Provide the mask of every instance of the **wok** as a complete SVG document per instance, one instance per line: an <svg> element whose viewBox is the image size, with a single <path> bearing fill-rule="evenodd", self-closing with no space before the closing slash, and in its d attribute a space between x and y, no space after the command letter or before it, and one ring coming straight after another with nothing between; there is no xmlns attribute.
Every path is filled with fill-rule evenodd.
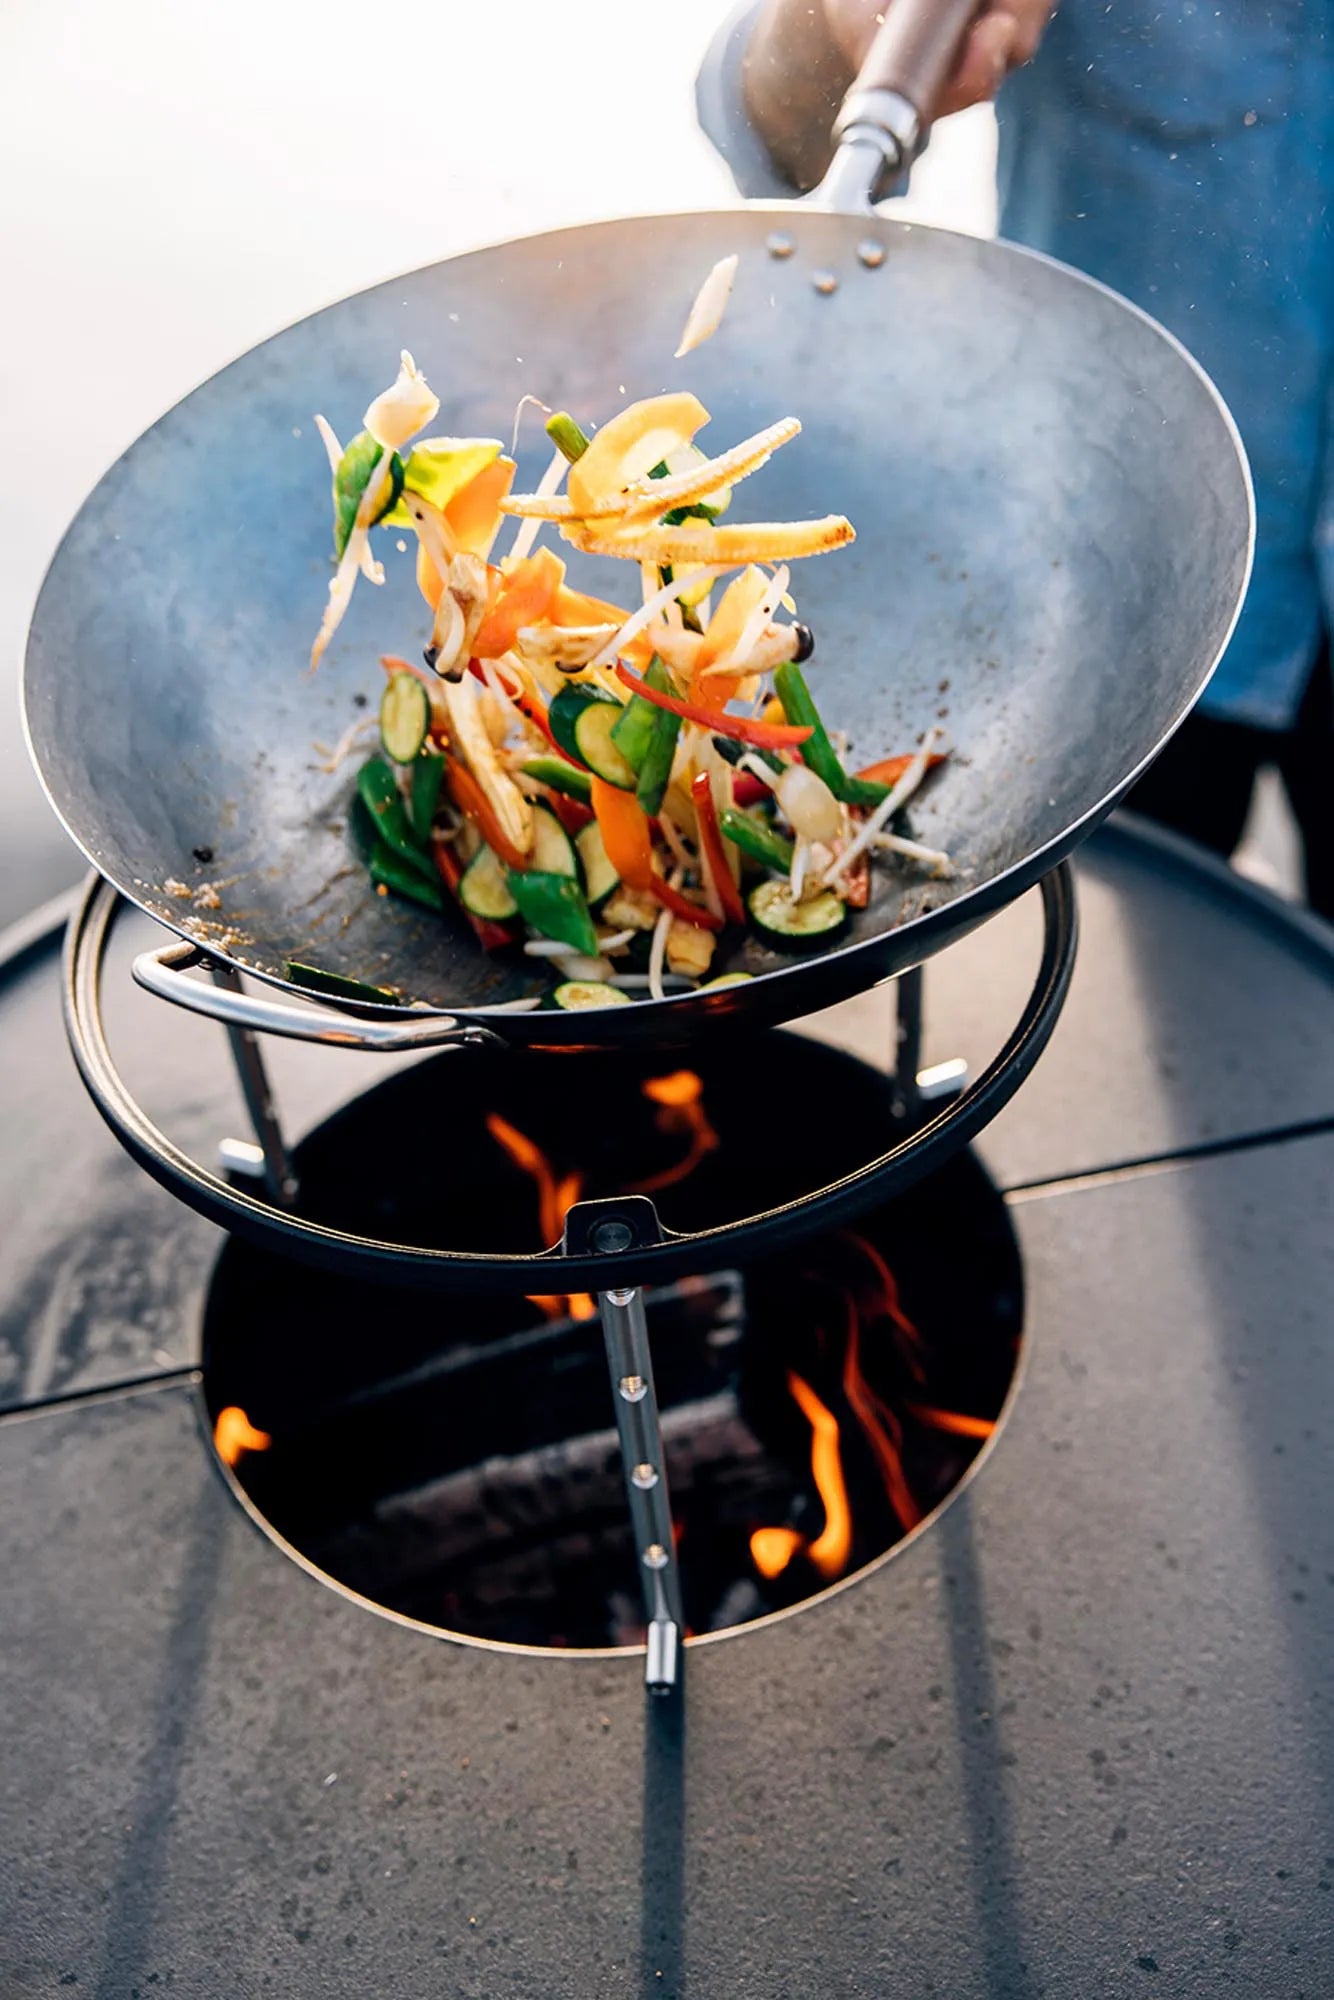
<svg viewBox="0 0 1334 2000"><path fill-rule="evenodd" d="M110 469L68 530L42 587L26 653L25 706L32 751L54 806L85 855L123 893L185 937L202 934L212 959L281 984L290 958L402 991L403 1008L351 1010L397 1018L415 1004L523 1046L686 1040L716 1018L792 1019L922 962L1034 883L1092 830L1162 747L1202 691L1229 638L1248 578L1253 513L1244 456L1224 403L1189 354L1147 316L1084 276L1023 249L883 219L866 204L911 107L929 100L920 75L887 94L868 65L843 116L847 142L830 177L848 214L805 203L611 222L484 249L399 278L315 314L241 357L171 410ZM791 518L845 511L859 530L855 546L796 567L800 614L817 636L809 676L829 726L849 732L853 765L909 749L929 723L944 720L958 752L912 807L913 832L957 861L948 882L876 867L873 897L838 950L794 960L747 939L724 961L753 984L586 1014L502 1011L545 983L531 961L484 954L465 925L377 895L348 841L355 758L328 776L313 745L334 743L379 682L378 653L408 650L423 624L411 563L383 532L386 588L362 587L316 677L305 666L329 576L328 483L310 413L321 409L345 435L404 347L411 349L442 400L437 430L508 437L524 393L596 422L631 398L688 385L711 411L714 450L791 411L804 432L744 488L733 518ZM689 301L714 261L738 251L741 265L723 329L680 364L670 360ZM574 556L572 582L624 600L625 565ZM203 920L166 885L218 880L223 909ZM550 450L535 420L520 445L519 488L534 486Z"/></svg>

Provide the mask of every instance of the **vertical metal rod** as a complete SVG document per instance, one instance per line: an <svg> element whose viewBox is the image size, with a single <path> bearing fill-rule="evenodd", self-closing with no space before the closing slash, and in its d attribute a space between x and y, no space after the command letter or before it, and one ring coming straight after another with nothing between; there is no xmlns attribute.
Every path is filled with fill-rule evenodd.
<svg viewBox="0 0 1334 2000"><path fill-rule="evenodd" d="M683 1627L683 1609L663 1449L659 1408L654 1383L642 1288L625 1288L599 1292L598 1299L647 1623L646 1684L654 1693L667 1693L677 1683Z"/></svg>
<svg viewBox="0 0 1334 2000"><path fill-rule="evenodd" d="M892 1109L894 1116L906 1122L914 1122L920 1113L918 1074L920 1069L923 1027L923 969L918 966L901 975L895 983L896 1004L894 1086Z"/></svg>
<svg viewBox="0 0 1334 2000"><path fill-rule="evenodd" d="M290 1208L296 1198L297 1182L275 1107L264 1061L255 1032L250 1029L230 1026L226 1029L242 1094L264 1161L264 1182L269 1199L277 1206ZM230 966L214 964L210 969L216 985L234 992L242 991L241 978Z"/></svg>

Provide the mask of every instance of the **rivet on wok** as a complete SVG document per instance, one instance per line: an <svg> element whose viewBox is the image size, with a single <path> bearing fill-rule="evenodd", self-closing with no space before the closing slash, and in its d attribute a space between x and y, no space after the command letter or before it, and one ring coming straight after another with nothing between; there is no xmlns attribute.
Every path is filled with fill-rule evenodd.
<svg viewBox="0 0 1334 2000"><path fill-rule="evenodd" d="M869 269L879 268L885 262L886 252L884 244L876 239L866 238L858 244L856 254L862 265Z"/></svg>
<svg viewBox="0 0 1334 2000"><path fill-rule="evenodd" d="M766 240L766 247L771 257L781 260L790 257L794 252L795 246L791 237L779 230L770 233Z"/></svg>
<svg viewBox="0 0 1334 2000"><path fill-rule="evenodd" d="M822 270L815 273L812 280L814 287L819 294L826 296L832 295L838 288L838 280L833 272L826 270Z"/></svg>
<svg viewBox="0 0 1334 2000"><path fill-rule="evenodd" d="M644 1565L654 1570L660 1570L666 1567L670 1559L667 1550L660 1543L652 1543L645 1550L643 1556Z"/></svg>

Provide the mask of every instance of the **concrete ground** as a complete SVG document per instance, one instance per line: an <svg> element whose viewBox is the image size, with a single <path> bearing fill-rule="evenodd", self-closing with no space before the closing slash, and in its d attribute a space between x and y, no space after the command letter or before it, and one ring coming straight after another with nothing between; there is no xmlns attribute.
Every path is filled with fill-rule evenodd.
<svg viewBox="0 0 1334 2000"><path fill-rule="evenodd" d="M10 0L0 14L0 227L7 308L0 323L0 394L6 470L0 485L0 658L17 660L42 572L65 525L99 474L160 412L241 350L316 307L406 268L513 234L628 212L731 204L736 192L694 124L692 79L725 0L676 0L651 41L622 0L509 0L503 9L405 3L382 11L339 0L234 0L220 10L162 0ZM28 764L11 683L0 701L0 924L78 878L82 864L51 815ZM943 126L905 207L922 219L984 232L992 228L990 115L979 111ZM1252 866L1274 882L1292 882L1290 833L1273 790L1262 795L1248 851ZM89 688L90 700L116 700L116 689Z"/></svg>

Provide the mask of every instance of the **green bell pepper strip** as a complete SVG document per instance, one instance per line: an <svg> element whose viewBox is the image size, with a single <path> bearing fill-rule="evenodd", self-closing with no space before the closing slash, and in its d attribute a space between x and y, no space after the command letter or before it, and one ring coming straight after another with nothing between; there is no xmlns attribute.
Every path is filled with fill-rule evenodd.
<svg viewBox="0 0 1334 2000"><path fill-rule="evenodd" d="M428 843L444 777L445 757L425 749L412 766L411 775L409 817L412 831L423 845Z"/></svg>
<svg viewBox="0 0 1334 2000"><path fill-rule="evenodd" d="M582 891L573 877L531 870L526 872L508 871L506 879L521 916L534 930L587 956L596 957L599 949L596 930Z"/></svg>
<svg viewBox="0 0 1334 2000"><path fill-rule="evenodd" d="M742 852L763 865L784 873L790 872L794 856L794 845L780 834L764 826L750 814L733 808L725 808L720 816L720 829L724 837L732 841Z"/></svg>
<svg viewBox="0 0 1334 2000"><path fill-rule="evenodd" d="M379 841L396 856L423 876L438 891L437 875L433 862L416 837L400 796L397 783L389 766L382 757L369 759L359 772L357 781L358 795L370 816Z"/></svg>
<svg viewBox="0 0 1334 2000"><path fill-rule="evenodd" d="M392 892L438 912L444 909L444 895L438 879L428 879L409 864L394 850L381 841L375 847L370 858L369 871L374 882Z"/></svg>
<svg viewBox="0 0 1334 2000"><path fill-rule="evenodd" d="M822 780L837 799L852 804L851 788L864 782L851 779L842 764L826 731L801 670L794 660L780 664L774 671L774 688L789 722L811 727L812 733L799 749L802 762Z"/></svg>
<svg viewBox="0 0 1334 2000"><path fill-rule="evenodd" d="M342 558L367 486L380 463L384 448L368 431L362 431L355 436L343 452L334 476L334 548L336 557ZM398 502L404 484L404 464L397 452L391 455L390 478L371 525L390 513Z"/></svg>
<svg viewBox="0 0 1334 2000"><path fill-rule="evenodd" d="M588 805L591 799L591 776L588 771L579 769L560 758L552 756L539 756L526 761L521 768L523 773L545 784L551 789Z"/></svg>
<svg viewBox="0 0 1334 2000"><path fill-rule="evenodd" d="M641 703L653 714L653 728L640 766L636 794L639 804L651 818L659 812L669 782L681 724L681 716L643 701L643 697L635 696L630 705L632 709ZM646 684L663 694L675 695L676 689L667 670L655 655L644 675Z"/></svg>

